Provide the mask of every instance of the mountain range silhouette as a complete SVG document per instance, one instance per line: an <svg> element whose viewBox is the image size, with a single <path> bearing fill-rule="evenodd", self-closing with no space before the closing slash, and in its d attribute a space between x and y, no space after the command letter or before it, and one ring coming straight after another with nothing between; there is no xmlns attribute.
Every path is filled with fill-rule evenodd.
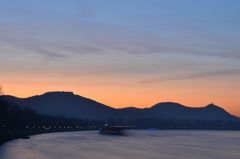
<svg viewBox="0 0 240 159"><path fill-rule="evenodd" d="M28 98L19 98L12 96L5 95L4 98L9 101L14 103L22 107L26 106L34 109L37 113L42 114L56 116L63 116L71 118L86 119L90 119L103 120L109 118L123 119L136 118L156 118L163 119L186 120L193 120L222 121L240 121L238 117L232 115L219 106L213 104L213 103L206 106L200 107L189 107L182 105L178 103L168 102L159 103L148 108L137 108L133 107L123 108L117 109L98 102L91 99L80 96L75 94L71 92L49 92L44 94L30 97Z"/></svg>

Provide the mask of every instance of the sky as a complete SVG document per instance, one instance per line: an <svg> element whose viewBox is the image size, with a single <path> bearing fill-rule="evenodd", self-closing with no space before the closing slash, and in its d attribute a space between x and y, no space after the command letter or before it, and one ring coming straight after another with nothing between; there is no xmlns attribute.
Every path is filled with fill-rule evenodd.
<svg viewBox="0 0 240 159"><path fill-rule="evenodd" d="M240 115L240 21L239 0L122 0L43 0L39 1L29 0L0 0L0 84L3 88L4 93L20 97L27 97L51 91L72 91L80 95L85 96L114 107L126 107L130 106L141 107L149 107L157 103L169 101L181 103L188 106L204 106L213 102L235 115Z"/></svg>

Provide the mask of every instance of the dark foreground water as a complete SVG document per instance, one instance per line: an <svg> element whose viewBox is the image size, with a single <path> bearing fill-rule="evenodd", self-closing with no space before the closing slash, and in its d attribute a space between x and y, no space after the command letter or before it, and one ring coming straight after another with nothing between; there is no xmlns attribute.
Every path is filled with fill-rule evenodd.
<svg viewBox="0 0 240 159"><path fill-rule="evenodd" d="M0 147L0 159L240 159L240 131L132 131L128 132L128 136L117 137L111 136L105 136L99 135L95 130L90 132L78 132L56 133L32 136L30 140L18 140L12 141Z"/></svg>

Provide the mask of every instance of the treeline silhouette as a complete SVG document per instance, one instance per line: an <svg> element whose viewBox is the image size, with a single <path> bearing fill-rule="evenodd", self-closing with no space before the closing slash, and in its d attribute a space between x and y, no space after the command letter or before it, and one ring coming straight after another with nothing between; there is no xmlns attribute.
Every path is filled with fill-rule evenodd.
<svg viewBox="0 0 240 159"><path fill-rule="evenodd" d="M68 118L61 116L51 116L38 114L32 109L27 107L23 107L17 106L13 103L10 103L6 101L1 97L0 98L0 122L3 128L4 127L12 130L16 129L29 128L29 129L38 128L46 128L44 129L51 128L57 128L61 129L66 128L83 128L87 129L96 127L96 125L102 124L101 122L93 120L85 119L78 119Z"/></svg>
<svg viewBox="0 0 240 159"><path fill-rule="evenodd" d="M42 115L37 113L33 110L27 107L19 106L15 105L15 104L5 100L3 96L0 96L0 144L8 140L18 138L23 138L23 137L35 134L52 132L69 131L92 130L97 130L105 124L124 126L131 126L131 128L138 129L154 128L159 129L177 129L216 130L240 130L240 121L225 121L223 120L219 121L197 120L182 120L172 119L150 118L135 118L135 117L124 119L109 118L105 120L78 119L68 118L61 116L54 116Z"/></svg>
<svg viewBox="0 0 240 159"><path fill-rule="evenodd" d="M76 119L68 118L61 116L51 116L38 114L30 108L26 107L22 107L15 105L15 104L5 100L3 96L0 96L0 144L8 140L16 138L23 138L23 137L35 134L51 132L67 131L88 130L92 130L99 129L100 126L104 125L104 121L99 121L87 119Z"/></svg>

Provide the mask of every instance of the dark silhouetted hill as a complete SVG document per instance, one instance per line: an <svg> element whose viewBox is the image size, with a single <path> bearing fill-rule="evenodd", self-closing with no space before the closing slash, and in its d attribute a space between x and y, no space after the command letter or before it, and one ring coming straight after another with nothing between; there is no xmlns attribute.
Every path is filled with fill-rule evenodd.
<svg viewBox="0 0 240 159"><path fill-rule="evenodd" d="M27 106L33 109L38 113L48 115L60 116L64 116L74 118L78 118L101 119L105 117L105 115L110 114L110 116L113 116L115 112L116 111L112 108L103 104L99 103L95 101L81 96L73 94L72 92L49 92L42 95L30 97L28 98L18 98L11 96L5 96L5 99L9 101L13 102L17 105L22 106Z"/></svg>
<svg viewBox="0 0 240 159"><path fill-rule="evenodd" d="M27 106L35 110L36 112L41 114L59 116L59 115L68 117L77 118L98 119L104 119L113 118L117 119L152 118L164 119L173 120L196 120L219 121L238 121L238 118L230 114L226 111L220 107L213 104L208 105L204 107L197 107L199 108L192 107L188 107L177 103L167 102L163 103L159 103L149 108L140 109L132 107L119 109L116 109L87 98L77 95L76 95L71 92L50 92L42 95L25 98L19 98L11 96L5 96L5 100L6 99L15 103L20 106Z"/></svg>

